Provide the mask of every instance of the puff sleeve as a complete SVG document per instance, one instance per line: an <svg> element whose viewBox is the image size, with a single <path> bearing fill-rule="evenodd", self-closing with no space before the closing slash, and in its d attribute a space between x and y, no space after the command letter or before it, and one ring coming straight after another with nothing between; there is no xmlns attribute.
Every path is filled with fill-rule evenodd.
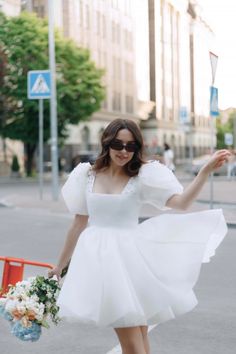
<svg viewBox="0 0 236 354"><path fill-rule="evenodd" d="M165 206L168 199L175 194L180 194L183 192L183 188L175 176L172 171L162 164L157 161L150 161L141 167L139 175L139 189L141 202L144 204L149 204L159 209L165 210L170 208Z"/></svg>
<svg viewBox="0 0 236 354"><path fill-rule="evenodd" d="M86 198L86 186L87 182L88 172L91 167L90 163L80 163L73 169L64 185L63 186L61 192L66 205L69 211L73 214L89 215L88 214Z"/></svg>

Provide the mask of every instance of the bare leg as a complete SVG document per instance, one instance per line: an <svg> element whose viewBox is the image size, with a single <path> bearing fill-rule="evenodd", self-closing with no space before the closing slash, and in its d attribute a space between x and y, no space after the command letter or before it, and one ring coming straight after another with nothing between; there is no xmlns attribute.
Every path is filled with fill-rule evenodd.
<svg viewBox="0 0 236 354"><path fill-rule="evenodd" d="M122 350L122 354L147 354L145 349L142 332L140 326L135 327L119 328L114 328L115 331L118 337Z"/></svg>
<svg viewBox="0 0 236 354"><path fill-rule="evenodd" d="M148 337L148 326L140 326L141 332L142 332L144 345L146 352L146 354L150 354L150 347Z"/></svg>

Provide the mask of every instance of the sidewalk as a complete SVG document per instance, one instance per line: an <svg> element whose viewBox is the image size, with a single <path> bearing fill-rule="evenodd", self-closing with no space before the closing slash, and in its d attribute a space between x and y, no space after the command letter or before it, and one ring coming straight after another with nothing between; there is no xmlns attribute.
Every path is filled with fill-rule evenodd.
<svg viewBox="0 0 236 354"><path fill-rule="evenodd" d="M53 201L51 193L51 183L48 177L44 183L43 199L40 201L38 184L35 179L18 179L0 178L0 207L10 207L31 208L54 213L68 213L68 212L60 194L58 201ZM232 227L236 227L236 180L228 180L224 177L214 177L213 187L214 195L213 202L214 200L214 208L222 208L228 225ZM187 212L209 209L210 205L210 183L208 181L202 190L197 200ZM180 170L177 174L177 177L185 188L191 181L190 175L183 175ZM144 209L144 216L147 217L157 213L155 209L149 208ZM65 176L60 179L60 184L61 186L64 182L66 178Z"/></svg>

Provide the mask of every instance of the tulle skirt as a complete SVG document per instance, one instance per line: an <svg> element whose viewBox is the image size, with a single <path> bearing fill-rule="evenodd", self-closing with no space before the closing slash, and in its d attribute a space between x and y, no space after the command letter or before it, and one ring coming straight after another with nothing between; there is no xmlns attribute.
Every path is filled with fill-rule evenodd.
<svg viewBox="0 0 236 354"><path fill-rule="evenodd" d="M197 300L193 290L199 276L201 264L209 261L226 234L227 228L221 209L187 214L169 214L153 217L132 228L103 227L94 225L88 226L81 234L73 254L68 272L58 299L60 310L59 314L63 317L83 323L90 323L102 327L111 327L115 328L157 324L172 319L193 309L197 304Z"/></svg>

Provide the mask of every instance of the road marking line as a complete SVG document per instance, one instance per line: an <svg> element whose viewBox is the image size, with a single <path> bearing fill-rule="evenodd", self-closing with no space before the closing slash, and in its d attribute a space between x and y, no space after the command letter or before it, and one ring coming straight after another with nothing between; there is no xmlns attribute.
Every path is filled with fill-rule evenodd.
<svg viewBox="0 0 236 354"><path fill-rule="evenodd" d="M107 354L122 354L122 351L120 346L119 344L106 353ZM148 327L148 332L149 332L157 326L156 324Z"/></svg>

